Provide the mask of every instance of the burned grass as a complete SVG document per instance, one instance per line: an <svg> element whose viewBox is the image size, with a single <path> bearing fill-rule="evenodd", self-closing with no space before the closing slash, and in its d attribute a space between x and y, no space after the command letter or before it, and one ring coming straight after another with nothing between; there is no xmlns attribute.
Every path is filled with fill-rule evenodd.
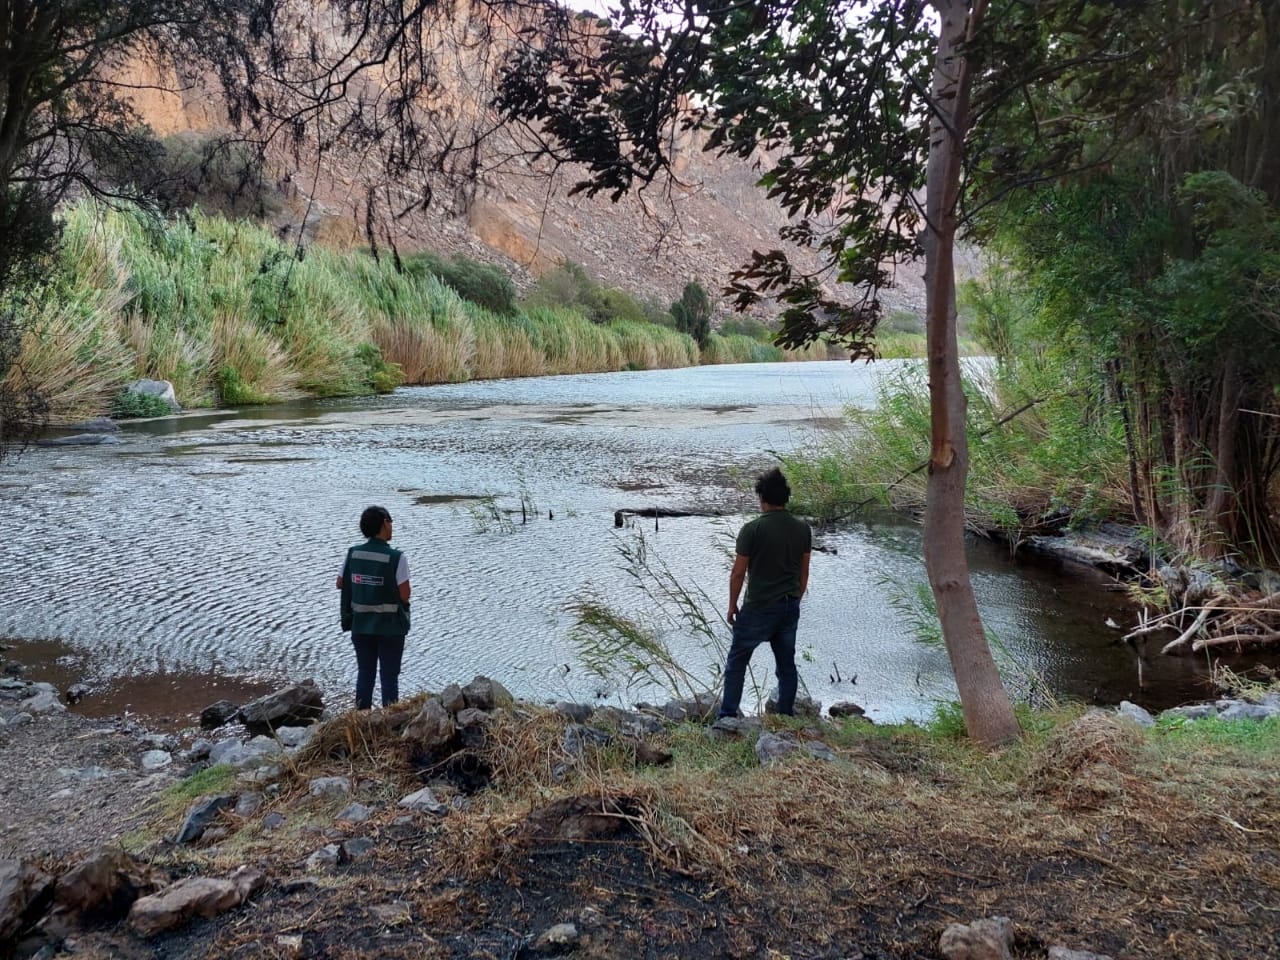
<svg viewBox="0 0 1280 960"><path fill-rule="evenodd" d="M342 717L323 728L291 770L273 807L311 830L283 839L243 824L236 859L268 865L277 882L249 908L164 940L164 956L530 958L537 935L556 923L573 922L582 936L573 956L597 958L934 958L945 925L1000 914L1014 919L1018 958L1043 957L1051 943L1123 958L1280 957L1280 749L1233 750L1129 727L1106 715L1065 713L1040 724L1022 743L995 757L910 727L887 732L856 723L799 728L800 737L821 737L836 750L834 763L803 758L760 769L748 743L710 741L702 727L676 726L649 738L676 758L669 767L636 766L634 745L624 736L574 757L564 751L564 720L549 711L523 707L498 714L470 753L490 771L488 787L467 794L403 747L398 734L410 717L391 713ZM342 825L299 790L308 777L345 774L376 799L434 780L443 799L464 798L445 818L416 815L406 825L392 800L364 825ZM376 840L375 854L317 878L304 878L302 845L356 832Z"/></svg>

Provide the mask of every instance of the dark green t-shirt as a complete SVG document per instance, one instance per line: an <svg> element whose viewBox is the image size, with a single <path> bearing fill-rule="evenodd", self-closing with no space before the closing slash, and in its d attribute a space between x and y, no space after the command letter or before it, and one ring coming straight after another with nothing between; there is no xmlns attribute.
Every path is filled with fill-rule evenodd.
<svg viewBox="0 0 1280 960"><path fill-rule="evenodd" d="M802 557L812 549L811 531L808 524L783 509L766 511L743 526L736 540L736 553L749 559L744 607L758 607L770 605L786 597L799 597Z"/></svg>

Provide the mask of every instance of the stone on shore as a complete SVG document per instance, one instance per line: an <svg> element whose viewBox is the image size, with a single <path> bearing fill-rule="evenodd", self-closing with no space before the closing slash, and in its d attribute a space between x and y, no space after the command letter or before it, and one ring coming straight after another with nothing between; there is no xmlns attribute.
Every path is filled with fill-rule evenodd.
<svg viewBox="0 0 1280 960"><path fill-rule="evenodd" d="M240 711L240 719L252 735L271 735L276 728L284 726L307 726L321 718L324 707L322 693L313 680L307 679L245 705Z"/></svg>
<svg viewBox="0 0 1280 960"><path fill-rule="evenodd" d="M265 877L259 870L241 866L230 879L193 877L180 880L156 894L135 901L129 915L129 923L140 936L150 937L182 925L196 917L211 919L240 905L265 885Z"/></svg>

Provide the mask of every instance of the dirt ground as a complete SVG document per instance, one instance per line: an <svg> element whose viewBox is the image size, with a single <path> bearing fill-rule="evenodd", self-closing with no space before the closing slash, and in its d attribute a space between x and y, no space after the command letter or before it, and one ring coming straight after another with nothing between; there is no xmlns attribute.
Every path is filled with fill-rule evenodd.
<svg viewBox="0 0 1280 960"><path fill-rule="evenodd" d="M278 796L252 817L230 820L231 835L207 847L175 849L168 841L180 813L158 801L145 811L138 792L107 792L66 831L68 809L6 783L3 813L27 818L5 835L46 838L51 869L74 862L70 849L128 837L138 855L178 876L197 873L223 877L243 862L263 868L271 881L263 893L239 909L147 941L121 924L92 928L62 946L74 956L112 958L261 957L516 959L554 954L537 939L554 924L573 923L579 937L568 956L588 958L703 958L821 960L939 958L938 937L950 923L1003 915L1014 921L1016 958L1043 958L1052 944L1119 958L1280 958L1280 751L1187 747L1173 752L1112 719L1062 719L999 757L905 732L887 736L860 724L791 726L794 737L823 739L837 754L834 763L802 758L761 769L747 743L712 743L702 728L684 725L651 738L676 756L668 768L637 767L633 745L620 741L582 759L567 776L554 776L565 721L544 713L517 712L494 726L480 761L494 778L471 795L436 780L442 799L456 793L465 809L406 817L394 800L439 772L407 758L395 740L395 720L337 718L284 780ZM336 802L308 799L304 784L323 774L351 775L375 816L361 825L335 821ZM49 746L51 763L110 761L111 736L78 737L70 727ZM372 852L328 872L308 872L305 857L324 843L359 836L373 840ZM26 763L37 740L0 744L0 764ZM269 811L286 816L286 827L268 833L260 824Z"/></svg>

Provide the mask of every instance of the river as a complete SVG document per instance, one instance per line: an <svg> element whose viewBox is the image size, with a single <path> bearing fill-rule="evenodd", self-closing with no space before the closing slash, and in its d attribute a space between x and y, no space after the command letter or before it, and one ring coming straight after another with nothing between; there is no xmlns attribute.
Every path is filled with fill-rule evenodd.
<svg viewBox="0 0 1280 960"><path fill-rule="evenodd" d="M0 481L0 566L9 580L0 602L0 636L53 648L92 684L128 690L167 677L187 677L167 709L191 713L213 699L219 680L317 679L336 705L349 705L354 666L348 640L338 629L335 578L345 547L356 541L358 512L371 502L386 505L395 519L395 540L410 560L414 621L401 680L405 693L487 673L528 697L625 703L661 695L590 675L576 655L569 604L588 595L641 620L655 611L624 567L620 548L638 542L690 592L705 591L709 615L724 614L733 532L754 509L749 481L776 451L795 450L832 426L845 404L867 404L892 361L739 365L485 382L402 389L383 397L191 414L126 425L116 445L36 448L5 465ZM810 695L826 703L853 699L878 721L924 719L955 694L945 653L920 642L890 597L910 594L924 578L918 527L893 522L820 529L798 639L802 677ZM1110 704L1128 697L1155 708L1206 694L1202 659L1152 659L1140 689L1134 654L1104 622L1127 617L1122 597L1091 569L1012 561L1000 547L975 541L969 558L985 622L1018 663L1038 675L1054 695ZM695 636L658 625L683 668L706 680L717 659ZM615 510L647 508L726 512L724 517L642 519L615 531ZM767 649L753 667L763 689L773 678Z"/></svg>

